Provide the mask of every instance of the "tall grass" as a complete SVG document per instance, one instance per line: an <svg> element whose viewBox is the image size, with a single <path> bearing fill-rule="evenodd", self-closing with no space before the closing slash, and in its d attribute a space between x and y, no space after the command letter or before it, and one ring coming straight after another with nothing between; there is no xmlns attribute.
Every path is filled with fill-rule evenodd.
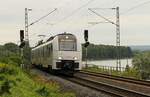
<svg viewBox="0 0 150 97"><path fill-rule="evenodd" d="M60 87L59 87L58 83L51 81L47 82L42 78L38 77L40 76L35 76L32 78L26 73L23 71L18 67L14 65L12 65L0 63L0 97L74 97L76 96L72 93L64 93L60 91Z"/></svg>

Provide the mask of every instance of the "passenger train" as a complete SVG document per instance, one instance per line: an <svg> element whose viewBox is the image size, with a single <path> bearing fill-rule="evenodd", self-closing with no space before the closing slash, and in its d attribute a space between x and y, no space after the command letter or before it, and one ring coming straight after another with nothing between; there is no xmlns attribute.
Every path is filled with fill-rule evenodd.
<svg viewBox="0 0 150 97"><path fill-rule="evenodd" d="M68 33L64 33L56 35L55 36L50 38L44 43L38 46L34 47L31 51L31 61L33 65L38 65L44 67L49 68L49 70L60 72L62 71L66 73L73 73L82 69L82 49L81 45L77 39L75 35Z"/></svg>

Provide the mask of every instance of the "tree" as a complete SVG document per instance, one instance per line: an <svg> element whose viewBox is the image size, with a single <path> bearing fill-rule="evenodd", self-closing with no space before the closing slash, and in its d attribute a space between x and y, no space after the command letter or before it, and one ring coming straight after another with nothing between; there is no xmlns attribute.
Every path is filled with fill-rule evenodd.
<svg viewBox="0 0 150 97"><path fill-rule="evenodd" d="M87 47L88 51L87 50L88 57L87 58L91 60L96 59L94 60L105 59L115 59L117 55L117 50L119 50L115 47L117 46L109 45L99 45L91 44ZM120 49L121 53L120 54L121 58L125 58L128 57L128 58L132 57L132 52L130 48L130 47L121 46ZM82 45L82 49L83 61L85 58L85 49L84 45Z"/></svg>
<svg viewBox="0 0 150 97"><path fill-rule="evenodd" d="M5 45L4 43L4 48L9 51L14 53L19 54L19 49L18 45L17 45L13 43L6 43Z"/></svg>
<svg viewBox="0 0 150 97"><path fill-rule="evenodd" d="M142 79L146 79L150 78L150 52L144 52L139 54L138 55L137 53L133 59L133 64L134 68L136 68L139 72L141 75Z"/></svg>
<svg viewBox="0 0 150 97"><path fill-rule="evenodd" d="M12 43L7 43L5 44L0 46L0 62L7 63L11 63L18 64L18 66L21 62L21 59L19 53L20 49L19 48L16 44Z"/></svg>

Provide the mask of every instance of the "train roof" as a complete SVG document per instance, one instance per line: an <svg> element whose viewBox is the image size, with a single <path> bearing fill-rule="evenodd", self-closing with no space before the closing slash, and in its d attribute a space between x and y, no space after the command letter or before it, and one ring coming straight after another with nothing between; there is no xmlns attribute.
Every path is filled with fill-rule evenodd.
<svg viewBox="0 0 150 97"><path fill-rule="evenodd" d="M51 36L50 39L49 37L47 41L37 46L33 47L32 51L33 50L37 49L47 44L51 43L53 39L57 36L62 35L71 35L76 36L74 35L73 34L64 32L65 33L58 34L54 36Z"/></svg>
<svg viewBox="0 0 150 97"><path fill-rule="evenodd" d="M57 36L62 35L71 35L76 36L74 35L73 34L64 32L65 33L57 34Z"/></svg>

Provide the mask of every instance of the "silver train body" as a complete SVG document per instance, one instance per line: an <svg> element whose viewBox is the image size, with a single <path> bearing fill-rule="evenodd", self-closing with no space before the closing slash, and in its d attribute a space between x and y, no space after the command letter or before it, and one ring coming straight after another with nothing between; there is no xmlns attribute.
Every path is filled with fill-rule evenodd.
<svg viewBox="0 0 150 97"><path fill-rule="evenodd" d="M51 68L53 70L61 71L59 70L68 71L78 71L82 69L82 50L81 45L78 41L76 37L72 34L66 33L62 33L64 34L59 34L53 37L53 38L46 42L32 49L31 53L32 59L32 64L37 65L41 65L42 67Z"/></svg>

